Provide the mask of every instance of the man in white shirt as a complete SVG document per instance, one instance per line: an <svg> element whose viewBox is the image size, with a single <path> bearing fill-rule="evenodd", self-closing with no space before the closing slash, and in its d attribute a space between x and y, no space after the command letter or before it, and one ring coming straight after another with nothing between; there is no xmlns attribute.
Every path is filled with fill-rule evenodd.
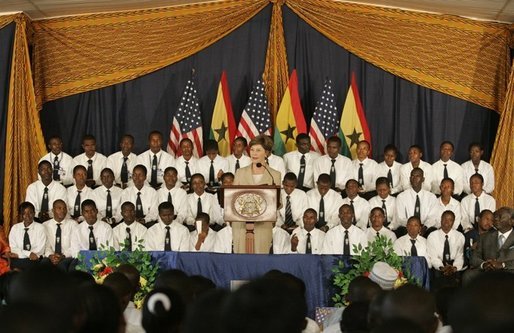
<svg viewBox="0 0 514 333"><path fill-rule="evenodd" d="M74 220L67 218L67 207L65 202L61 199L54 201L52 210L53 214L53 219L47 221L42 225L45 227L46 237L45 257L49 258L50 262L67 272L73 259L73 255L71 243L73 234L76 232L77 224Z"/></svg>
<svg viewBox="0 0 514 333"><path fill-rule="evenodd" d="M286 172L292 172L297 176L298 182L298 188L306 192L313 188L315 180L314 177L314 161L321 155L318 153L310 150L311 144L311 140L309 135L305 133L299 133L296 138L296 142L297 150L284 154L283 159L285 164Z"/></svg>
<svg viewBox="0 0 514 333"><path fill-rule="evenodd" d="M420 159L423 157L423 151L421 147L417 145L413 145L408 149L408 154L409 162L405 163L400 169L400 178L402 186L402 190L406 190L411 188L410 178L411 172L414 168L419 168L424 172L424 178L423 189L427 191L431 191L432 171L432 166L428 163Z"/></svg>
<svg viewBox="0 0 514 333"><path fill-rule="evenodd" d="M116 152L112 154L107 158L106 167L110 168L113 171L115 179L115 183L123 189L127 187L129 182L131 181L132 172L133 168L137 165L138 161L137 155L132 152L134 144L134 138L131 134L126 134L121 138L120 147L120 151Z"/></svg>
<svg viewBox="0 0 514 333"><path fill-rule="evenodd" d="M353 225L354 217L353 208L347 204L343 204L339 209L339 218L341 223L330 230L326 233L322 253L327 254L358 255L361 252L355 248L360 245L364 249L368 243L365 232Z"/></svg>
<svg viewBox="0 0 514 333"><path fill-rule="evenodd" d="M389 228L390 224L394 225L396 224L392 222L396 219L396 211L395 213L396 205L396 198L390 195L391 189L389 180L385 177L379 177L376 181L376 190L378 195L370 199L369 202L370 208L379 207L384 211L385 217L384 226Z"/></svg>
<svg viewBox="0 0 514 333"><path fill-rule="evenodd" d="M115 218L119 213L121 203L120 201L123 190L120 187L114 186L114 172L109 168L104 168L101 173L101 179L102 185L94 190L93 191L92 198L95 202L99 211L99 216L101 220L111 225L117 222Z"/></svg>
<svg viewBox="0 0 514 333"><path fill-rule="evenodd" d="M386 177L388 181L389 185L391 189L391 194L397 194L402 191L402 187L400 177L402 164L396 161L397 155L398 154L396 146L389 144L384 147L384 161L378 164L376 173L377 179L380 177Z"/></svg>
<svg viewBox="0 0 514 333"><path fill-rule="evenodd" d="M385 215L381 207L376 207L371 210L369 217L371 224L366 230L366 234L368 243L372 243L378 236L385 237L393 243L397 240L396 235L390 230L384 227Z"/></svg>
<svg viewBox="0 0 514 333"><path fill-rule="evenodd" d="M210 221L209 215L205 213L201 213L197 215L195 223L195 230L190 233L191 251L196 252L214 252L214 249L217 238L216 232L209 227Z"/></svg>
<svg viewBox="0 0 514 333"><path fill-rule="evenodd" d="M425 238L420 235L420 233L422 226L420 219L417 217L413 216L408 219L407 226L407 234L399 238L395 241L393 246L395 253L401 256L423 256L426 260L430 269L431 265L430 259L428 255L427 242Z"/></svg>
<svg viewBox="0 0 514 333"><path fill-rule="evenodd" d="M197 163L198 159L193 155L194 148L193 143L189 138L185 138L180 141L180 150L182 155L176 158L175 162L175 166L177 170L177 176L180 183L176 186L180 185L186 192L190 192L190 184L192 175L198 172L198 168Z"/></svg>
<svg viewBox="0 0 514 333"><path fill-rule="evenodd" d="M67 188L66 200L68 206L68 210L72 218L78 222L80 222L84 219L81 215L81 205L84 200L91 199L93 198L93 190L86 185L87 179L87 173L86 168L82 165L76 165L73 171L74 185Z"/></svg>
<svg viewBox="0 0 514 333"><path fill-rule="evenodd" d="M44 256L46 243L46 236L45 229L42 224L34 222L35 213L35 209L32 203L28 202L23 202L19 207L19 214L23 221L13 225L9 234L9 242L11 249L11 251L9 255L11 259L11 269L19 268L20 269L25 269L40 261L40 257Z"/></svg>
<svg viewBox="0 0 514 333"><path fill-rule="evenodd" d="M305 210L303 217L303 225L296 228L292 233L291 240L291 253L310 254L321 254L325 236L325 232L315 228L317 220L317 214L315 210L311 208Z"/></svg>
<svg viewBox="0 0 514 333"><path fill-rule="evenodd" d="M483 176L480 174L473 174L469 180L471 191L471 193L462 199L461 204L462 220L461 222L464 232L466 232L476 227L476 223L478 222L480 212L485 209L488 209L494 212L496 209L496 202L494 198L483 190Z"/></svg>
<svg viewBox="0 0 514 333"><path fill-rule="evenodd" d="M236 137L233 142L232 147L232 154L226 158L229 166L227 171L232 173L235 175L236 171L240 168L242 168L251 164L251 160L249 156L245 155L245 153L248 144L246 138L242 137Z"/></svg>
<svg viewBox="0 0 514 333"><path fill-rule="evenodd" d="M141 249L145 249L145 242L144 244L147 228L142 224L135 221L135 206L132 202L126 201L121 206L121 215L123 219L113 230L114 246L116 250L125 251L132 251L141 247Z"/></svg>
<svg viewBox="0 0 514 333"><path fill-rule="evenodd" d="M272 231L272 244L270 250L270 254L286 254L290 253L291 244L290 241L290 236L288 232L281 228L274 225Z"/></svg>
<svg viewBox="0 0 514 333"><path fill-rule="evenodd" d="M343 204L343 200L340 194L330 188L331 184L330 176L327 174L322 174L318 176L317 187L307 192L308 203L308 207L313 209L317 212L318 218L316 225L317 228L325 232L330 228L336 226L339 221L338 213L339 211L338 207L339 207Z"/></svg>
<svg viewBox="0 0 514 333"><path fill-rule="evenodd" d="M484 151L483 146L479 143L471 143L469 147L470 160L466 162L461 165L463 169L464 173L464 192L470 195L471 191L468 181L473 174L477 173L481 174L484 180L483 188L486 193L490 194L494 190L495 184L495 177L493 168L490 164L482 160L482 158Z"/></svg>
<svg viewBox="0 0 514 333"><path fill-rule="evenodd" d="M437 204L434 206L432 216L441 216L444 211L451 210L455 215L455 221L453 225L453 229L458 229L461 225L462 217L461 210L461 206L460 202L453 198L454 181L450 178L446 178L441 181L440 187L440 191L441 195L437 200ZM429 227L440 228L440 220L434 218L425 226Z"/></svg>
<svg viewBox="0 0 514 333"><path fill-rule="evenodd" d="M281 227L290 233L299 226L302 226L302 220L303 212L307 206L308 203L307 196L302 190L296 188L297 186L297 179L295 173L289 172L285 174L282 184L283 188L281 191L281 198L282 206L278 213L276 225L277 227Z"/></svg>
<svg viewBox="0 0 514 333"><path fill-rule="evenodd" d="M215 195L205 191L205 181L202 174L193 174L191 182L193 193L188 194L187 201L188 212L185 221L188 225L193 226L197 215L201 212L208 214L210 217L210 224L216 224L223 225L223 218L221 214L221 208Z"/></svg>
<svg viewBox="0 0 514 333"><path fill-rule="evenodd" d="M163 182L163 177L164 171L167 167L174 166L175 162L173 156L161 149L163 138L162 134L158 131L151 131L148 137L149 144L149 149L139 155L138 156L138 164L141 164L145 166L147 171L147 176L146 180L154 189L158 189Z"/></svg>
<svg viewBox="0 0 514 333"><path fill-rule="evenodd" d="M174 208L172 204L168 202L163 202L158 206L159 218L158 222L148 229L146 235L145 242L147 251L190 251L190 238L188 229L181 224L174 222Z"/></svg>
<svg viewBox="0 0 514 333"><path fill-rule="evenodd" d="M87 171L86 174L87 176L86 185L90 187L94 187L101 184L100 177L101 170L104 169L107 161L107 157L100 153L96 152L96 140L94 136L90 135L84 135L82 142L82 147L85 152L81 154L74 157L74 160L77 165L81 165L85 167Z"/></svg>
<svg viewBox="0 0 514 333"><path fill-rule="evenodd" d="M205 153L206 155L199 159L197 164L198 168L198 173L202 174L209 188L212 193L216 192L219 182L221 175L229 169L227 160L223 157L219 155L219 150L217 142L214 140L208 140L205 144Z"/></svg>
<svg viewBox="0 0 514 333"><path fill-rule="evenodd" d="M314 161L314 179L318 179L321 174L325 174L329 175L331 182L331 188L339 192L343 190L348 179L352 178L352 161L339 153L341 146L341 139L335 136L329 138L327 141L327 155L321 156Z"/></svg>
<svg viewBox="0 0 514 333"><path fill-rule="evenodd" d="M360 194L367 200L376 195L375 188L376 175L378 163L374 160L368 157L371 149L370 143L365 140L361 140L357 145L357 158L352 161L353 169L351 178L352 178L358 181L359 189Z"/></svg>
<svg viewBox="0 0 514 333"><path fill-rule="evenodd" d="M233 253L233 240L231 222L227 222L225 226L220 230L217 233L217 238L215 243L213 252L222 253Z"/></svg>
<svg viewBox="0 0 514 333"><path fill-rule="evenodd" d="M161 187L157 192L158 198L158 203L166 201L170 202L174 205L176 217L175 222L182 224L186 218L188 213L187 202L187 194L185 190L177 186L178 177L178 173L175 167L167 167L164 172L164 178L163 176L164 183Z"/></svg>
<svg viewBox="0 0 514 333"><path fill-rule="evenodd" d="M451 178L454 182L454 194L459 198L463 190L464 176L464 172L461 166L457 163L451 160L454 150L454 146L452 142L448 141L443 141L440 146L440 159L432 165L432 171L433 175L431 183L432 193L436 194L440 194L440 187L441 181L445 178Z"/></svg>
<svg viewBox="0 0 514 333"><path fill-rule="evenodd" d="M123 203L130 200L136 207L136 221L142 223L142 224L151 223L157 220L158 216L158 196L156 190L144 182L147 177L147 168L143 165L136 165L133 170L132 176L133 184L124 190L119 201ZM116 220L121 220L121 214L117 215Z"/></svg>
<svg viewBox="0 0 514 333"><path fill-rule="evenodd" d="M359 196L359 183L355 179L351 179L346 182L345 188L347 197L343 199L343 204L350 204L354 211L355 220L354 222L356 226L365 231L368 226L369 213L371 209L369 204L367 200Z"/></svg>
<svg viewBox="0 0 514 333"><path fill-rule="evenodd" d="M49 138L47 146L50 152L41 158L39 162L46 160L52 164L53 168L53 180L59 182L65 186L73 184L73 179L72 175L73 169L76 164L73 159L70 155L62 151L62 146L63 146L61 137L57 136L53 136Z"/></svg>
<svg viewBox="0 0 514 333"><path fill-rule="evenodd" d="M75 232L72 236L72 253L75 258L81 250L86 250L95 251L114 246L112 227L105 222L98 220L98 211L95 202L89 199L82 202L81 209L82 207L82 216L84 217L84 221L77 226Z"/></svg>
<svg viewBox="0 0 514 333"><path fill-rule="evenodd" d="M53 172L51 163L45 160L38 163L38 174L41 180L37 180L29 185L26 190L26 194L25 201L30 202L35 208L35 213L39 221L43 222L51 218L50 206L51 208L54 201L59 199L66 200L66 189L59 183L53 180L52 177Z"/></svg>

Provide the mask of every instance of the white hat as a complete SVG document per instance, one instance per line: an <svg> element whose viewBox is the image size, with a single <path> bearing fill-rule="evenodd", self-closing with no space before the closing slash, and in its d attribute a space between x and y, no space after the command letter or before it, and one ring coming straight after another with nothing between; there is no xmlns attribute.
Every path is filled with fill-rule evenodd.
<svg viewBox="0 0 514 333"><path fill-rule="evenodd" d="M395 282L398 276L398 271L385 262L376 262L373 266L369 277L372 281L376 283L384 290L392 290Z"/></svg>

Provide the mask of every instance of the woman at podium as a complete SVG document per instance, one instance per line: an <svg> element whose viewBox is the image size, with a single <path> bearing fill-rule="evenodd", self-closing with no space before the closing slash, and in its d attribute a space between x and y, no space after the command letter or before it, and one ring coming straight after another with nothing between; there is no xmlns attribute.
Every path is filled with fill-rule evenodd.
<svg viewBox="0 0 514 333"><path fill-rule="evenodd" d="M273 144L272 140L269 136L259 135L252 139L249 144L250 152L251 164L245 167L238 169L235 174L234 185L281 185L280 173L276 170L269 167L266 162L267 153L271 152ZM255 222L254 227L254 249L255 253L268 254L272 243L272 233L273 223L269 222ZM232 222L233 233L234 253L246 253L246 224L243 222Z"/></svg>

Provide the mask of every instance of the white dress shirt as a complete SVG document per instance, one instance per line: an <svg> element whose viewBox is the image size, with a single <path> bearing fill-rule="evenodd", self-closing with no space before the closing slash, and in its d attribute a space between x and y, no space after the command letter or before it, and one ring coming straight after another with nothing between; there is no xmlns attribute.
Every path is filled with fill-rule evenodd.
<svg viewBox="0 0 514 333"><path fill-rule="evenodd" d="M337 254L339 255L343 254L344 244L345 228L340 224L326 232L322 253L325 254ZM352 225L348 229L350 248L350 255L358 255L359 253L355 252L354 245L358 246L359 243L363 248L367 247L368 242L367 237L364 231L357 227Z"/></svg>
<svg viewBox="0 0 514 333"><path fill-rule="evenodd" d="M175 159L175 167L177 170L177 174L178 180L176 186L180 187L182 183L186 183L188 182L186 176L186 164L189 168L191 176L199 172L197 163L199 159L194 156L191 156L190 160L186 162L184 156L181 156Z"/></svg>
<svg viewBox="0 0 514 333"><path fill-rule="evenodd" d="M43 199L44 191L45 186L41 180L37 180L31 184L27 187L25 201L30 202L34 205L35 209L35 213L36 217L40 213L42 200ZM53 216L52 209L54 201L60 199L66 202L67 195L66 194L66 188L62 185L56 181L52 181L48 186L48 204L49 212L50 216Z"/></svg>
<svg viewBox="0 0 514 333"><path fill-rule="evenodd" d="M145 241L147 251L164 251L165 246L166 226L159 218L159 222L155 224L147 230ZM170 233L171 251L190 251L190 239L189 232L187 228L181 224L173 222L169 225L170 227Z"/></svg>
<svg viewBox="0 0 514 333"><path fill-rule="evenodd" d="M101 171L106 167L107 157L100 153L96 152L91 158L92 162L93 173L93 177L96 185L101 185L100 174L101 176ZM82 165L87 169L89 165L88 162L89 159L84 152L82 154L75 156L74 160L77 165Z"/></svg>
<svg viewBox="0 0 514 333"><path fill-rule="evenodd" d="M311 247L312 254L322 254L323 245L325 237L325 232L315 228L309 232L308 232L302 227L295 228L291 235L291 239L295 234L298 239L297 251L292 251L290 252L295 253L306 254L307 237L307 233L309 233L310 233Z"/></svg>
<svg viewBox="0 0 514 333"><path fill-rule="evenodd" d="M27 232L29 236L30 244L31 245L30 250L24 249L23 245L24 245L25 226L23 222L19 222L12 226L9 234L9 244L11 248L11 252L17 254L20 259L29 258L31 252L38 256L42 256L45 254L46 240L46 236L45 227L41 224L36 222L32 222L27 228L28 228Z"/></svg>
<svg viewBox="0 0 514 333"><path fill-rule="evenodd" d="M141 199L143 211L145 222L153 221L157 220L158 216L158 199L157 192L150 186L145 184L139 191L136 186L130 186L124 190L121 195L120 202L122 204L127 201L132 202L136 207L137 193L140 192ZM121 212L120 208L117 217L116 215L116 220L119 221L122 219ZM136 209L137 212L137 206Z"/></svg>
<svg viewBox="0 0 514 333"><path fill-rule="evenodd" d="M232 154L227 157L226 157L228 164L228 170L226 170L226 172L230 172L234 174L235 175L236 170L235 172L236 164L238 159L236 158L234 154ZM243 154L242 155L239 159L239 168L242 168L247 166L251 164L251 159L248 155Z"/></svg>
<svg viewBox="0 0 514 333"><path fill-rule="evenodd" d="M213 252L222 253L232 253L233 251L232 245L233 245L232 227L231 226L227 224L225 227L217 232L216 239Z"/></svg>
<svg viewBox="0 0 514 333"><path fill-rule="evenodd" d="M116 250L121 251L125 244L125 241L128 237L127 228L129 228L131 237L132 245L132 250L136 250L139 244L143 245L143 249L145 249L145 238L147 230L145 226L138 222L135 221L129 225L123 222L114 227L113 230L114 246Z"/></svg>
<svg viewBox="0 0 514 333"><path fill-rule="evenodd" d="M205 155L198 160L197 165L197 172L202 174L204 176L206 184L210 185L209 184L209 180L211 161L209 157ZM217 178L219 171L225 172L229 170L228 161L223 157L217 154L213 161L214 169L214 174L215 182L219 182Z"/></svg>
<svg viewBox="0 0 514 333"><path fill-rule="evenodd" d="M367 200L357 195L355 198L351 199L347 197L343 199L343 204L353 205L354 209L356 226L365 231L368 226L369 220L369 216L371 208Z"/></svg>
<svg viewBox="0 0 514 333"><path fill-rule="evenodd" d="M443 255L445 239L446 234L440 229L430 233L427 239L427 247L431 264L434 269L439 269L439 267L443 266ZM464 245L465 239L462 233L452 229L448 234L448 238L450 249L450 259L454 261L452 266L456 267L458 271L463 270L464 258Z"/></svg>
<svg viewBox="0 0 514 333"><path fill-rule="evenodd" d="M290 197L291 209L293 220L298 226L303 226L303 212L307 209L308 205L308 201L306 193L303 191L298 189L294 189L289 196ZM279 227L285 223L286 219L285 213L287 200L287 194L282 188L281 193L281 200L282 206L278 213L276 225Z"/></svg>
<svg viewBox="0 0 514 333"><path fill-rule="evenodd" d="M153 158L156 154L157 160L157 183L164 183L163 178L164 172L167 167L175 167L175 162L174 157L165 151L161 150L155 154L150 150L150 149L138 155L138 163L136 164L141 164L145 166L147 171L147 177L146 179L149 184L151 182L152 166Z"/></svg>
<svg viewBox="0 0 514 333"><path fill-rule="evenodd" d="M76 221L71 219L65 219L60 222L61 228L61 253L66 257L72 257L74 254L72 248L72 237L75 232L78 225ZM57 228L57 222L54 218L43 223L43 225L45 228L46 236L46 240L45 257L55 253L56 234Z"/></svg>
<svg viewBox="0 0 514 333"><path fill-rule="evenodd" d="M376 190L375 180L376 182L376 176L378 165L378 163L374 160L366 157L363 161L356 159L352 161L353 168L352 177L350 177L358 181L359 181L358 174L359 169L361 163L363 170L364 184L363 186L364 192L368 192Z"/></svg>
<svg viewBox="0 0 514 333"><path fill-rule="evenodd" d="M384 236L389 239L390 239L393 244L397 239L395 233L385 227L382 227L378 232L380 236ZM375 230L374 230L371 226L366 229L366 234L368 242L369 243L374 242L377 236L377 231Z"/></svg>
<svg viewBox="0 0 514 333"><path fill-rule="evenodd" d="M48 161L54 166L55 157L57 157L59 162L59 167L60 183L64 185L69 185L73 184L73 169L76 165L76 163L70 155L62 151L59 155L56 155L51 152L41 158L38 163L44 160Z"/></svg>
<svg viewBox="0 0 514 333"><path fill-rule="evenodd" d="M314 179L314 161L321 156L319 153L311 151L305 154L301 154L298 150L296 150L285 154L283 157L285 165L286 171L294 173L297 177L299 176L300 166L300 161L303 155L305 156L305 165L304 180L303 184L299 184L300 188L302 186L310 189L314 188L315 183L316 179Z"/></svg>
<svg viewBox="0 0 514 333"><path fill-rule="evenodd" d="M66 201L68 208L68 214L73 217L75 207L75 203L78 192L78 188L74 185L72 186L71 186L66 189L67 193L65 202ZM93 191L90 187L86 186L83 187L81 191L80 196L80 203L78 207L79 216L83 215L82 214L81 209L81 205L84 200L90 199L94 200L93 195Z"/></svg>
<svg viewBox="0 0 514 333"><path fill-rule="evenodd" d="M432 193L423 189L421 189L417 194L411 187L398 195L396 202L396 216L395 225L389 227L394 230L400 226L406 226L407 220L412 216L414 216L414 212L416 200L416 195L418 195L420 200L420 217L422 225L435 225L433 213L434 208L437 204L437 197Z"/></svg>
<svg viewBox="0 0 514 333"><path fill-rule="evenodd" d="M396 254L402 256L411 256L411 252L412 246L411 237L407 234L394 241L393 248ZM415 239L415 245L418 256L422 256L426 258L429 268L431 268L431 262L428 253L427 245L427 241L423 236L418 235Z"/></svg>
<svg viewBox="0 0 514 333"><path fill-rule="evenodd" d="M432 214L434 218L428 224L424 224L428 227L434 227L439 229L441 225L440 225L442 213L448 210L451 211L455 214L455 221L452 228L457 229L461 223L462 219L461 208L461 204L455 198L450 198L448 205L444 205L439 197L436 204L433 209L433 214Z"/></svg>
<svg viewBox="0 0 514 333"><path fill-rule="evenodd" d="M130 300L124 312L124 315L127 326L126 327L126 333L144 333L146 332L142 326L142 311L136 308L134 303Z"/></svg>
<svg viewBox="0 0 514 333"><path fill-rule="evenodd" d="M410 179L411 172L414 168L411 162L407 162L401 166L400 171L400 178L402 186L402 190L404 191L411 188ZM422 188L428 191L431 191L432 173L432 166L426 162L421 160L418 167L423 170L424 174L424 180Z"/></svg>
<svg viewBox="0 0 514 333"><path fill-rule="evenodd" d="M112 205L112 217L116 217L117 215L121 215L121 203L120 201L123 190L116 186L112 186L109 190L103 185L93 190L92 197L96 204L98 211L100 219L106 217L107 199L107 190L111 191L110 192Z"/></svg>
<svg viewBox="0 0 514 333"><path fill-rule="evenodd" d="M290 236L288 232L283 229L279 227L275 226L272 230L272 238L273 254L287 254L291 252Z"/></svg>
<svg viewBox="0 0 514 333"><path fill-rule="evenodd" d="M198 239L198 233L196 230L192 232L190 232L190 251L195 252L214 252L214 248L216 243L217 238L217 234L214 230L209 230L206 237L201 245L199 250L196 250L195 246L196 246Z"/></svg>
<svg viewBox="0 0 514 333"><path fill-rule="evenodd" d="M283 180L283 178L286 172L285 164L283 158L279 156L272 154L267 158L267 160L269 167L279 172L280 172L280 179Z"/></svg>
<svg viewBox="0 0 514 333"><path fill-rule="evenodd" d="M483 188L485 192L490 194L494 190L495 186L495 179L494 170L490 164L482 160L480 160L478 168L478 173L482 175L484 179ZM470 184L470 177L477 172L473 163L471 160L469 160L461 165L463 169L464 174L464 178L463 183L465 193L469 194L471 193Z"/></svg>
<svg viewBox="0 0 514 333"><path fill-rule="evenodd" d="M323 196L324 202L324 206L325 220L330 229L340 223L338 215L339 213L339 209L343 203L343 200L340 194L335 191L331 189ZM318 220L320 219L319 212L319 208L321 197L319 192L316 188L307 192L308 204L308 208L312 208L317 212L317 216Z"/></svg>
<svg viewBox="0 0 514 333"><path fill-rule="evenodd" d="M474 223L476 223L475 218L475 207L476 199L478 198L480 208L480 212L485 209L490 209L493 213L496 209L496 202L494 198L490 195L483 191L477 198L474 194L470 194L463 198L461 202L461 207L462 219L461 223L464 230L472 228Z"/></svg>
<svg viewBox="0 0 514 333"><path fill-rule="evenodd" d="M198 199L200 198L202 206L202 212L207 213L210 217L210 224L219 223L217 224L223 225L224 221L221 212L221 208L218 201L217 196L210 193L204 192L200 197L195 193L191 193L187 195L187 200L188 212L185 220L187 224L194 224L197 215Z"/></svg>
<svg viewBox="0 0 514 333"><path fill-rule="evenodd" d="M111 169L113 171L115 178L115 183L120 185L122 184L121 177L121 171L124 161L124 156L122 152L118 151L108 156L106 163L106 167ZM133 168L138 164L138 158L136 154L130 153L128 156L127 163L128 179L128 183L131 184L131 180Z"/></svg>
<svg viewBox="0 0 514 333"><path fill-rule="evenodd" d="M110 225L98 219L93 225L93 232L97 248L99 250L105 247L109 247L114 246L113 235L113 231ZM81 250L89 250L89 237L90 231L88 223L84 221L75 228L75 232L72 236L72 249L73 257L76 257Z"/></svg>
<svg viewBox="0 0 514 333"><path fill-rule="evenodd" d="M391 171L393 185L391 189L391 194L395 194L402 191L401 178L401 168L402 164L397 162L398 161L393 161L393 165L390 167L383 161L377 165L376 172L376 178L383 177L387 178L389 170Z"/></svg>
<svg viewBox="0 0 514 333"><path fill-rule="evenodd" d="M353 173L352 170L353 168L351 160L348 158L339 154L336 158L335 164L336 178L336 182L335 187L340 189L344 189L347 181L353 177ZM329 155L324 155L317 158L314 162L314 182L316 182L320 174L326 173L326 174L330 175L332 163L331 159Z"/></svg>
<svg viewBox="0 0 514 333"><path fill-rule="evenodd" d="M439 160L432 165L432 182L431 186L433 194L440 194L440 184L444 176L444 165L446 164L447 173L449 178L451 178L454 182L454 195L459 195L463 192L464 178L464 172L461 166L457 163L451 160L445 161Z"/></svg>
<svg viewBox="0 0 514 333"><path fill-rule="evenodd" d="M174 213L177 217L176 216L175 222L181 223L185 220L188 215L187 196L187 192L179 187L175 187L169 191L165 184L157 191L158 201L159 205L160 203L168 201L168 194L171 194L172 199L172 203L174 207Z"/></svg>
<svg viewBox="0 0 514 333"><path fill-rule="evenodd" d="M373 208L377 207L382 208L383 204L385 204L386 210L385 208L386 219L387 217L387 222L393 225L393 226L397 224L394 222L396 219L396 198L390 195L389 195L384 199L383 199L378 195L368 200L370 207L370 213ZM382 201L385 200L384 202Z"/></svg>

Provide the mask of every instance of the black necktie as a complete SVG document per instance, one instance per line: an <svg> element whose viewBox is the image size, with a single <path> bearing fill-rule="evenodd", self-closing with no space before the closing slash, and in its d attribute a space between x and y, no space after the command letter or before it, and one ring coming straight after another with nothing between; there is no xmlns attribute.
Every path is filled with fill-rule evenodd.
<svg viewBox="0 0 514 333"><path fill-rule="evenodd" d="M416 244L415 246L416 240L414 239L412 239L410 240L412 244L411 247L411 256L418 256L417 251Z"/></svg>
<svg viewBox="0 0 514 333"><path fill-rule="evenodd" d="M81 196L81 191L77 191L77 193L74 205L73 216L75 218L80 216L80 212Z"/></svg>
<svg viewBox="0 0 514 333"><path fill-rule="evenodd" d="M123 162L120 175L121 181L124 184L128 183L128 167L127 163L128 157L123 156Z"/></svg>
<svg viewBox="0 0 514 333"><path fill-rule="evenodd" d="M144 218L143 206L142 205L141 192L139 192L137 193L136 206L136 217L137 219Z"/></svg>
<svg viewBox="0 0 514 333"><path fill-rule="evenodd" d="M364 185L363 166L363 163L359 163L358 176L358 181L361 187L362 186Z"/></svg>
<svg viewBox="0 0 514 333"><path fill-rule="evenodd" d="M286 226L291 227L294 223L292 214L290 197L288 194L286 198L285 218L285 222Z"/></svg>
<svg viewBox="0 0 514 333"><path fill-rule="evenodd" d="M210 186L213 186L215 182L215 177L214 162L215 161L211 160L211 163L209 171L209 182Z"/></svg>
<svg viewBox="0 0 514 333"><path fill-rule="evenodd" d="M345 230L344 233L345 233L344 238L344 244L343 251L343 255L351 255L350 250L349 234L348 230Z"/></svg>
<svg viewBox="0 0 514 333"><path fill-rule="evenodd" d="M474 209L474 226L476 227L478 222L480 213L481 212L480 208L479 199L477 196Z"/></svg>
<svg viewBox="0 0 514 333"><path fill-rule="evenodd" d="M87 172L87 179L89 180L93 179L93 164L92 166L93 161L94 160L90 159L86 162L88 163Z"/></svg>
<svg viewBox="0 0 514 333"><path fill-rule="evenodd" d="M475 168L475 174L479 174L479 169L477 168Z"/></svg>
<svg viewBox="0 0 514 333"><path fill-rule="evenodd" d="M153 187L157 187L157 173L158 163L156 154L154 154L152 162L151 175L151 186Z"/></svg>
<svg viewBox="0 0 514 333"><path fill-rule="evenodd" d="M387 214L387 208L385 202L387 201L384 199L382 199L382 210L383 208L385 218L384 225L385 226L387 227L388 223L389 225Z"/></svg>
<svg viewBox="0 0 514 333"><path fill-rule="evenodd" d="M171 251L171 239L170 230L170 226L166 226L165 228L166 228L165 240L164 251Z"/></svg>
<svg viewBox="0 0 514 333"><path fill-rule="evenodd" d="M450 247L448 237L448 235L445 235L445 239L443 251L443 265L451 264L450 253Z"/></svg>
<svg viewBox="0 0 514 333"><path fill-rule="evenodd" d="M107 191L106 206L106 217L108 218L112 218L112 199L109 188Z"/></svg>
<svg viewBox="0 0 514 333"><path fill-rule="evenodd" d="M90 229L89 236L89 250L94 251L98 250L97 249L97 246L94 235L93 230L94 227L93 226L89 226L89 231Z"/></svg>
<svg viewBox="0 0 514 333"><path fill-rule="evenodd" d="M308 254L312 254L312 248L311 239L311 235L309 231L307 234L306 246L305 253Z"/></svg>
<svg viewBox="0 0 514 333"><path fill-rule="evenodd" d="M377 239L380 235L380 234L377 230L376 235Z"/></svg>
<svg viewBox="0 0 514 333"><path fill-rule="evenodd" d="M191 178L191 172L189 166L189 161L185 161L186 166L185 169L186 181L189 182L190 182Z"/></svg>
<svg viewBox="0 0 514 333"><path fill-rule="evenodd" d="M128 227L126 227L126 235L125 250L128 251L132 251L132 244L131 229Z"/></svg>
<svg viewBox="0 0 514 333"><path fill-rule="evenodd" d="M55 244L55 253L60 254L62 253L61 238L61 223L57 223L56 225Z"/></svg>
<svg viewBox="0 0 514 333"><path fill-rule="evenodd" d="M43 213L47 213L49 209L49 202L48 187L45 186L42 200L41 205L41 209L39 210Z"/></svg>
<svg viewBox="0 0 514 333"><path fill-rule="evenodd" d="M60 172L59 174L60 167L60 163L58 157L59 156L55 156L53 166L53 180L58 181L60 181Z"/></svg>
<svg viewBox="0 0 514 333"><path fill-rule="evenodd" d="M387 175L387 179L389 184L392 189L393 187L393 179L391 169L389 169Z"/></svg>
<svg viewBox="0 0 514 333"><path fill-rule="evenodd" d="M197 216L201 213L203 212L201 199L202 198L198 197L197 204Z"/></svg>
<svg viewBox="0 0 514 333"><path fill-rule="evenodd" d="M443 176L444 178L442 179L449 178L448 175L447 164L444 164Z"/></svg>
<svg viewBox="0 0 514 333"><path fill-rule="evenodd" d="M319 203L319 216L318 220L317 225L318 228L322 227L326 224L325 220L324 207L324 199L322 196Z"/></svg>
<svg viewBox="0 0 514 333"><path fill-rule="evenodd" d="M171 192L168 192L168 196L167 201L170 203L172 203L172 199Z"/></svg>
<svg viewBox="0 0 514 333"><path fill-rule="evenodd" d="M235 171L237 171L240 167L239 159L236 159Z"/></svg>
<svg viewBox="0 0 514 333"><path fill-rule="evenodd" d="M27 227L23 229L25 230L23 241L23 249L27 251L29 251L31 250L31 246L30 239L28 232L29 228Z"/></svg>
<svg viewBox="0 0 514 333"><path fill-rule="evenodd" d="M331 188L334 189L335 189L336 181L336 172L335 165L336 159L332 159L331 162L330 174L331 184Z"/></svg>
<svg viewBox="0 0 514 333"><path fill-rule="evenodd" d="M306 163L305 156L303 153L300 159L300 167L298 175L298 179L297 186L298 188L302 188L304 184L305 173L306 167Z"/></svg>
<svg viewBox="0 0 514 333"><path fill-rule="evenodd" d="M414 216L415 216L419 218L420 218L421 214L420 213L420 199L418 195L416 195L416 198L414 210Z"/></svg>

